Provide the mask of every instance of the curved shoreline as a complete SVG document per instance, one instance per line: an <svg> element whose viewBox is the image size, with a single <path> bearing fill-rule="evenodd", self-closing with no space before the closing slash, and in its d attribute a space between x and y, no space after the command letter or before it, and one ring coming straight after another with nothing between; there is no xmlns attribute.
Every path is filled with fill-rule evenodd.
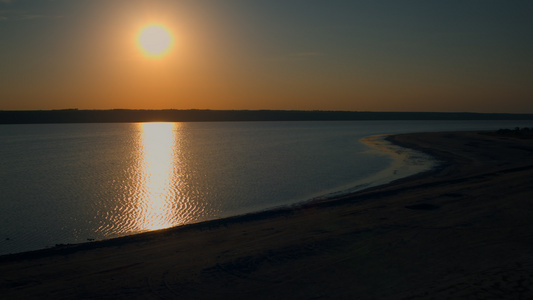
<svg viewBox="0 0 533 300"><path fill-rule="evenodd" d="M388 141L389 134L380 134L365 137L359 140L359 141L372 149L362 152L371 152L387 156L392 158L391 165L384 169L368 177L329 190L325 190L312 197L306 198L302 197L301 201L266 208L247 212L226 217L218 217L197 222L172 226L161 230L167 230L178 229L184 226L189 226L206 222L215 222L227 219L238 219L242 217L247 218L257 214L268 214L269 211L275 211L286 208L295 208L310 203L323 200L333 200L339 197L346 196L373 187L381 186L402 178L412 176L418 173L429 171L435 166L436 162L435 158L418 151L414 149L398 146ZM9 253L0 253L0 260L5 256L24 256L28 253L53 252L52 250L60 248L80 247L85 247L85 244L91 244L95 242L105 242L105 241L148 233L155 230L147 230L134 232L124 235L99 239L88 239L88 241L59 243L54 246L50 246Z"/></svg>
<svg viewBox="0 0 533 300"><path fill-rule="evenodd" d="M332 189L326 190L309 199L292 204L285 205L291 207L297 207L312 202L327 200L333 200L337 198L353 194L357 192L363 191L369 188L383 186L400 179L410 177L419 173L428 172L435 168L438 168L441 163L437 158L430 155L414 149L400 146L389 141L390 134L381 134L364 137L358 141L371 148L361 153L374 153L382 155L389 156L392 160L391 164L386 168L370 176L358 180ZM250 212L251 215L257 212ZM276 206L274 209L280 208Z"/></svg>
<svg viewBox="0 0 533 300"><path fill-rule="evenodd" d="M439 166L440 162L438 158L414 148L406 147L394 143L392 139L394 135L388 134L366 136L359 141L372 148L370 151L390 156L393 160L390 166L371 176L324 193L319 196L300 202L265 209L227 217L213 219L194 223L184 224L156 230L145 231L107 239L71 244L58 244L54 247L50 247L0 255L0 261L19 258L33 257L57 253L65 254L82 249L91 249L97 247L105 247L109 244L112 245L121 240L125 241L153 233L169 230L183 230L187 227L196 228L219 226L228 222L240 222L253 219L267 217L309 205L315 205L320 202L327 201L333 201L337 199L350 196L368 189L384 187L396 181L432 171ZM415 160L424 160L417 166Z"/></svg>
<svg viewBox="0 0 533 300"><path fill-rule="evenodd" d="M398 298L419 296L429 293L437 298L497 294L531 297L533 279L533 205L530 200L533 174L533 141L505 138L472 132L455 133L427 133L394 135L388 138L395 144L412 148L434 155L445 161L441 167L419 174L336 198L311 202L303 205L184 226L104 241L4 256L0 257L0 290L6 298L49 296L61 299L83 297L105 297L117 299L155 297L223 298L246 299L252 296L260 298L308 298L322 296L332 298Z"/></svg>

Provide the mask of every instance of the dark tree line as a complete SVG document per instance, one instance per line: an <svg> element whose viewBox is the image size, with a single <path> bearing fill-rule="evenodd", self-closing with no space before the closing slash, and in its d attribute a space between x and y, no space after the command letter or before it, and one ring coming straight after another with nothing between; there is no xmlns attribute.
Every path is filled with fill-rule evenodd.
<svg viewBox="0 0 533 300"><path fill-rule="evenodd" d="M130 110L124 109L102 110L88 110L67 109L61 110L15 111L0 111L0 124L65 123L103 123L126 122L184 122L237 121L335 121L362 120L533 120L533 114L499 114L465 113L414 112L370 112L348 111L308 111L286 110Z"/></svg>
<svg viewBox="0 0 533 300"><path fill-rule="evenodd" d="M533 138L533 128L524 127L524 128L515 127L514 129L499 129L497 132L498 135L509 136L517 137L522 138Z"/></svg>

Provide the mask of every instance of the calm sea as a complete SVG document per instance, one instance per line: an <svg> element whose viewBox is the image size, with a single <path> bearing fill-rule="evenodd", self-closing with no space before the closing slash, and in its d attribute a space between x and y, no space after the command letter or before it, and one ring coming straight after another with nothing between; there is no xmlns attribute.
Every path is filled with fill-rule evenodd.
<svg viewBox="0 0 533 300"><path fill-rule="evenodd" d="M157 123L0 125L0 255L50 247L59 244L76 243L122 236L140 232L235 215L303 202L311 199L355 190L382 183L432 167L433 161L412 151L402 158L378 151L360 141L363 137L379 134L428 131L477 130L533 126L531 121L347 121L341 122L238 122L216 123Z"/></svg>

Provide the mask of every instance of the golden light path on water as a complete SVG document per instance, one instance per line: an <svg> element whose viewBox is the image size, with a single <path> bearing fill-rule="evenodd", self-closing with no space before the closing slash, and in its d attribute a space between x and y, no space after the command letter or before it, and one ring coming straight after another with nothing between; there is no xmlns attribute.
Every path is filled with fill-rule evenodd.
<svg viewBox="0 0 533 300"><path fill-rule="evenodd" d="M178 193L179 187L174 186L173 176L175 167L178 162L177 131L174 130L178 123L141 123L142 135L141 133L142 145L140 159L140 163L142 167L143 195L138 198L139 202L137 207L138 215L136 222L140 230L154 230L169 227L176 224L176 217L173 207L173 201L176 201L179 197Z"/></svg>

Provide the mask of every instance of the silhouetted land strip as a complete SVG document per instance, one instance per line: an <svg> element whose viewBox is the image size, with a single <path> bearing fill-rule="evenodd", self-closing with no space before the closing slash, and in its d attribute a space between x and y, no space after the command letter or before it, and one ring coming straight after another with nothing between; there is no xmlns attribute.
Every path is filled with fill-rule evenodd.
<svg viewBox="0 0 533 300"><path fill-rule="evenodd" d="M491 132L490 134L495 135L513 137L524 139L533 139L533 128L529 128L527 127L521 128L517 127L513 130L509 129L499 129L499 130L495 132Z"/></svg>
<svg viewBox="0 0 533 300"><path fill-rule="evenodd" d="M104 241L60 247L0 258L0 294L3 299L174 299L425 299L490 299L495 298L518 299L533 299L533 139L524 139L506 135L471 132L443 132L395 135L388 138L394 143L429 153L444 162L437 169L349 195L270 211L195 224Z"/></svg>
<svg viewBox="0 0 533 300"><path fill-rule="evenodd" d="M286 110L128 110L124 109L104 110L87 110L67 109L62 110L14 111L0 111L0 124L64 123L103 123L126 122L199 122L222 121L327 121L336 120L340 121L355 120L533 120L533 114L507 114L495 113L491 114L479 113L453 113L431 112L369 112L347 111L308 111Z"/></svg>

